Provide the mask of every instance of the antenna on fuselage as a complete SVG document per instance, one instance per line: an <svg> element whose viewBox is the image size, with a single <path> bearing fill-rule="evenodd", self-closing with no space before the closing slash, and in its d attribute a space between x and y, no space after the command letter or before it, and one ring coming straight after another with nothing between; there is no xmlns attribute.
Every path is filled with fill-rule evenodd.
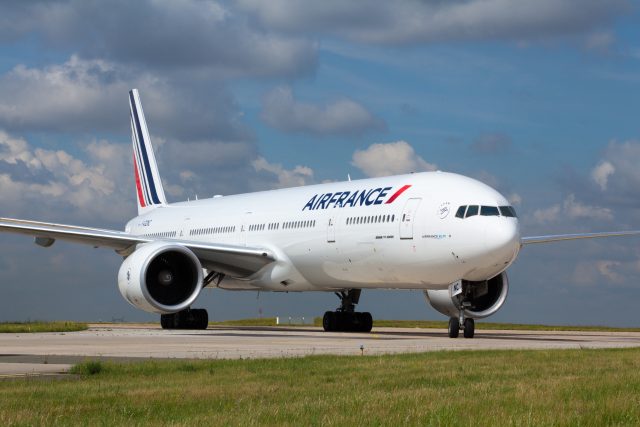
<svg viewBox="0 0 640 427"><path fill-rule="evenodd" d="M349 182L351 182L351 178L349 173L347 176Z"/></svg>

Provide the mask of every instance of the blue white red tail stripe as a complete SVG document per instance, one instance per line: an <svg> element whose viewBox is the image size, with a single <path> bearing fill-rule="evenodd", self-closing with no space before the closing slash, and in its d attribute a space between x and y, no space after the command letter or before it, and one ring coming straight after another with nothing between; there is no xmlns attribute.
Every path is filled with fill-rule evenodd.
<svg viewBox="0 0 640 427"><path fill-rule="evenodd" d="M132 135L135 166L137 175L141 185L141 188L144 199L145 205L152 205L152 200L148 189L147 176L144 171L142 162L141 157L140 146L135 128L134 120L132 114L131 119Z"/></svg>
<svg viewBox="0 0 640 427"><path fill-rule="evenodd" d="M167 204L158 171L154 153L152 148L143 110L137 90L134 89L129 92L133 153L134 169L139 210L140 213L148 209Z"/></svg>

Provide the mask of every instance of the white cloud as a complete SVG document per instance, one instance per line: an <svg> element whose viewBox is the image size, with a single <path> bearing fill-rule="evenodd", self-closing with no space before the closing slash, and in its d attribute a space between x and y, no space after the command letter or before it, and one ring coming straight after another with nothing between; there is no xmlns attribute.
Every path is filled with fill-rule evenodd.
<svg viewBox="0 0 640 427"><path fill-rule="evenodd" d="M604 220L609 221L613 219L613 214L611 209L602 207L586 205L576 200L575 194L570 194L565 200L563 204L563 209L570 219L585 219Z"/></svg>
<svg viewBox="0 0 640 427"><path fill-rule="evenodd" d="M272 188L282 188L300 186L306 185L314 181L314 173L312 169L308 167L299 165L290 170L285 169L282 165L269 163L264 157L259 157L253 161L252 164L256 172L265 172L276 177L277 181L273 183Z"/></svg>
<svg viewBox="0 0 640 427"><path fill-rule="evenodd" d="M560 205L555 205L545 208L538 209L533 212L533 217L536 223L548 223L557 221L561 212L561 208Z"/></svg>
<svg viewBox="0 0 640 427"><path fill-rule="evenodd" d="M113 126L116 113L112 108L118 100L122 107L118 111L121 120L122 111L127 109L126 98L128 89L122 76L116 77L118 73L113 65L101 60L85 61L73 55L67 62L38 69L19 65L0 77L0 124L6 128L35 130L50 129L69 131L89 128L95 126L104 131L104 126Z"/></svg>
<svg viewBox="0 0 640 427"><path fill-rule="evenodd" d="M607 285L623 285L628 282L629 278L635 276L637 273L636 265L638 261L624 262L614 260L599 259L588 261L582 261L576 264L571 280L574 284L582 286Z"/></svg>
<svg viewBox="0 0 640 427"><path fill-rule="evenodd" d="M304 38L291 37L270 31L249 21L245 15L234 10L234 6L215 1L182 0L173 2L150 0L129 1L119 0L107 2L84 0L69 0L56 2L44 1L10 2L4 6L0 18L0 40L10 40L29 33L36 34L50 47L63 46L85 58L102 58L119 63L175 71L198 71L210 78L249 76L297 76L308 73L315 67L317 47L314 42Z"/></svg>
<svg viewBox="0 0 640 427"><path fill-rule="evenodd" d="M536 223L547 223L556 222L565 219L588 219L606 221L611 221L613 218L613 213L610 208L588 205L576 200L575 194L570 194L565 199L562 204L558 204L545 208L538 209L533 212L533 217Z"/></svg>
<svg viewBox="0 0 640 427"><path fill-rule="evenodd" d="M240 123L236 107L225 88L210 83L204 90L183 84L177 89L167 80L105 60L87 60L73 55L66 62L38 68L30 68L20 64L0 77L0 126L11 131L54 131L66 133L103 131L129 134L128 109L128 91L135 86L139 89L149 126L152 131L160 130L163 135L179 136L186 139L209 138L214 137L234 141L249 139L249 134Z"/></svg>
<svg viewBox="0 0 640 427"><path fill-rule="evenodd" d="M599 186L602 191L606 191L609 177L616 171L615 167L608 161L601 161L597 166L592 169L591 173L591 177L594 182Z"/></svg>
<svg viewBox="0 0 640 427"><path fill-rule="evenodd" d="M614 140L608 143L601 160L591 172L591 177L601 190L607 190L607 192L599 195L606 197L608 202L613 203L628 202L640 200L640 169L638 166L640 163L640 141L630 140L622 142L618 142Z"/></svg>
<svg viewBox="0 0 640 427"><path fill-rule="evenodd" d="M320 2L301 2L293 0L274 0L267 2L259 0L240 0L241 7L254 14L266 27L294 33L314 31L338 34L359 42L409 44L459 40L506 40L515 41L543 39L584 33L608 24L612 17L619 15L628 9L629 3L624 0L603 2L598 0L540 0L533 2L510 0L425 1L411 0L396 2L382 0L368 1L353 1L327 0Z"/></svg>
<svg viewBox="0 0 640 427"><path fill-rule="evenodd" d="M88 160L82 160L63 150L50 150L32 147L23 139L13 137L5 132L0 130L0 198L3 202L3 212L8 214L38 218L48 217L52 214L78 218L111 222L125 219L127 213L132 213L134 209L134 192L131 171L129 146L103 141L91 141L83 147Z"/></svg>
<svg viewBox="0 0 640 427"><path fill-rule="evenodd" d="M521 205L523 200L520 194L513 192L507 196L507 199L511 205L515 206L519 206Z"/></svg>
<svg viewBox="0 0 640 427"><path fill-rule="evenodd" d="M384 122L376 117L361 105L349 99L344 98L325 105L317 105L295 101L290 87L277 87L266 95L261 116L264 121L273 127L283 131L292 132L305 132L324 135L345 135L361 134L371 130L381 130L385 128Z"/></svg>
<svg viewBox="0 0 640 427"><path fill-rule="evenodd" d="M363 150L358 150L354 152L351 164L358 168L366 175L370 177L376 177L400 174L412 172L433 171L437 169L437 165L426 162L423 158L416 154L412 146L405 141L395 141L397 142L373 144Z"/></svg>

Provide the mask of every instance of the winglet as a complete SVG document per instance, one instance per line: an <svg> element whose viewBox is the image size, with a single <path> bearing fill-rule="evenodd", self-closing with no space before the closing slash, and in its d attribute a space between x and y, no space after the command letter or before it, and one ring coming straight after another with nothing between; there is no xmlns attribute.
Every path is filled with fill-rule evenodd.
<svg viewBox="0 0 640 427"><path fill-rule="evenodd" d="M156 161L138 91L137 89L132 89L129 93L129 99L130 107L134 170L138 204L138 213L141 214L157 207L162 206L167 204Z"/></svg>

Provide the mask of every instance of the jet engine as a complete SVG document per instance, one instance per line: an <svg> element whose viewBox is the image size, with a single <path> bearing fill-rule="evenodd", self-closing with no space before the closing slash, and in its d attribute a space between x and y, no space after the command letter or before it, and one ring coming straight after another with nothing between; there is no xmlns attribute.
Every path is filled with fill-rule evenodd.
<svg viewBox="0 0 640 427"><path fill-rule="evenodd" d="M465 317L477 319L488 317L498 311L502 306L506 299L509 287L507 274L504 272L490 280L474 282L461 280L461 289L455 284L444 290L429 290L425 291L425 297L431 306L441 313L447 316L457 318L460 314L460 309L464 308Z"/></svg>
<svg viewBox="0 0 640 427"><path fill-rule="evenodd" d="M134 306L145 311L163 314L175 313L188 308L198 296L202 288L203 280L203 274L200 262L191 250L183 246L166 242L157 241L145 244L141 246L125 259L119 270L118 277L118 285L120 292L125 299Z"/></svg>

